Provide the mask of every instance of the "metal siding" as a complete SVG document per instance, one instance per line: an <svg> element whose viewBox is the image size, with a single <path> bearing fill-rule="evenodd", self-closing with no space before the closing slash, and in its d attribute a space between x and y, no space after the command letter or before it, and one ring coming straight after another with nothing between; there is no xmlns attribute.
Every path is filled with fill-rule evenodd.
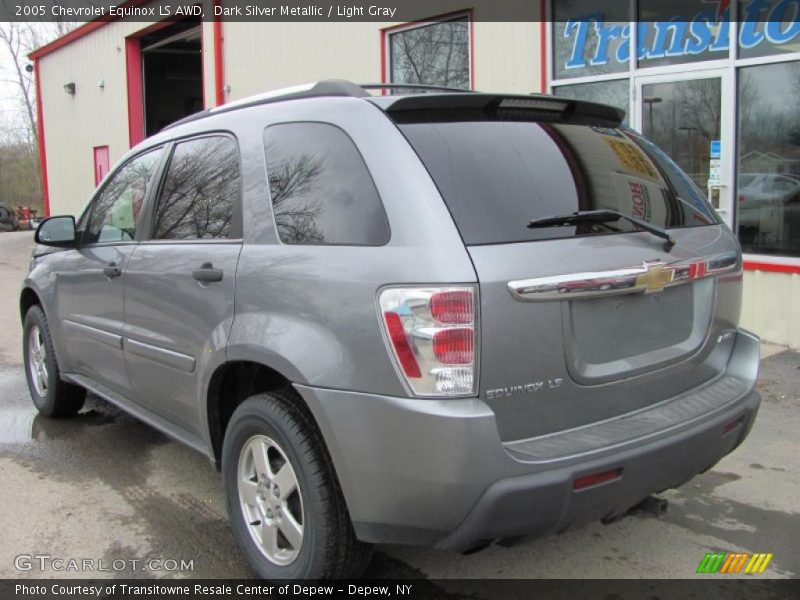
<svg viewBox="0 0 800 600"><path fill-rule="evenodd" d="M745 271L741 325L759 335L766 341L789 346L796 349L800 347L800 274L779 273L760 271Z"/></svg>
<svg viewBox="0 0 800 600"><path fill-rule="evenodd" d="M225 97L226 102L274 89L323 79L338 78L360 82L380 80L379 24L362 22L341 23L332 27L330 23L263 23L256 26L250 23L223 22L225 86L230 84L231 90Z"/></svg>
<svg viewBox="0 0 800 600"><path fill-rule="evenodd" d="M112 166L129 148L125 38L150 24L112 22L63 48L41 58L42 94L51 214L79 214L94 190L93 147L108 145ZM76 94L70 97L62 87L69 82L76 83ZM98 88L98 81L104 80L104 88Z"/></svg>

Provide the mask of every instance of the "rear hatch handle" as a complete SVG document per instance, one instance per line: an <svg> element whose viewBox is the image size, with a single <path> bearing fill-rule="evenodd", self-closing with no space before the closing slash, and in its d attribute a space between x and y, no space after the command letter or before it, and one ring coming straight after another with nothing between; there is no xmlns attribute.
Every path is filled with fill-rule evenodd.
<svg viewBox="0 0 800 600"><path fill-rule="evenodd" d="M645 261L640 265L605 271L566 274L511 281L507 285L512 296L517 300L530 301L567 300L626 294L659 292L668 287L682 284L740 269L740 255L734 251L708 257L667 262L659 260Z"/></svg>

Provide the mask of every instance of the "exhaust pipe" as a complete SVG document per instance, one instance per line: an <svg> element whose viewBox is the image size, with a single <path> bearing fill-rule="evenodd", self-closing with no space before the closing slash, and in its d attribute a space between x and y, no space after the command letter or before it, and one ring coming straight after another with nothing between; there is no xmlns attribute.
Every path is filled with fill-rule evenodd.
<svg viewBox="0 0 800 600"><path fill-rule="evenodd" d="M626 511L625 512L609 515L601 519L601 523L605 525L611 524L619 521L627 516L640 512L647 513L656 518L658 518L667 513L668 507L668 500L652 496L648 496L640 502Z"/></svg>
<svg viewBox="0 0 800 600"><path fill-rule="evenodd" d="M648 513L657 518L658 518L667 513L668 507L668 500L652 496L648 496L632 509L634 511L639 511Z"/></svg>

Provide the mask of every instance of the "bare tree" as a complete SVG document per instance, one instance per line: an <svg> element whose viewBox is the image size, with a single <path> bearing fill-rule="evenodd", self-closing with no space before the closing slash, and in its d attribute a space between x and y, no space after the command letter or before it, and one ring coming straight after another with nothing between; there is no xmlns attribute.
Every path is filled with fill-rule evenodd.
<svg viewBox="0 0 800 600"><path fill-rule="evenodd" d="M28 184L15 187L15 198L6 199L12 203L37 203L42 194L39 159L35 86L33 67L28 58L29 53L73 29L77 23L63 22L0 22L0 74L2 81L13 94L7 101L4 115L6 123L4 139L0 139L3 157L14 156L14 160L3 160L0 169L4 179Z"/></svg>

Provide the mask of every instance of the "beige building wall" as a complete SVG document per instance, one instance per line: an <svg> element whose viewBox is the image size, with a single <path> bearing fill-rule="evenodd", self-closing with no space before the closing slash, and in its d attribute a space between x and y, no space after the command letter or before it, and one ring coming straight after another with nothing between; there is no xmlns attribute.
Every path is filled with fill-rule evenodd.
<svg viewBox="0 0 800 600"><path fill-rule="evenodd" d="M800 274L758 271L744 271L744 288L741 325L759 335L766 341L792 347L796 349L800 348Z"/></svg>
<svg viewBox="0 0 800 600"><path fill-rule="evenodd" d="M396 23L338 23L334 28L328 23L265 23L259 24L231 22L223 24L224 85L230 87L224 98L229 101L270 90L330 78L340 78L362 83L381 81L381 30ZM538 22L509 23L475 22L472 28L473 66L473 86L482 91L504 91L526 93L541 91L540 27Z"/></svg>
<svg viewBox="0 0 800 600"><path fill-rule="evenodd" d="M94 189L94 147L108 145L112 164L129 149L125 37L147 26L147 23L131 23L113 22L40 59L40 72L50 210L51 214L79 214ZM76 84L76 92L73 96L66 93L63 86L71 82Z"/></svg>

